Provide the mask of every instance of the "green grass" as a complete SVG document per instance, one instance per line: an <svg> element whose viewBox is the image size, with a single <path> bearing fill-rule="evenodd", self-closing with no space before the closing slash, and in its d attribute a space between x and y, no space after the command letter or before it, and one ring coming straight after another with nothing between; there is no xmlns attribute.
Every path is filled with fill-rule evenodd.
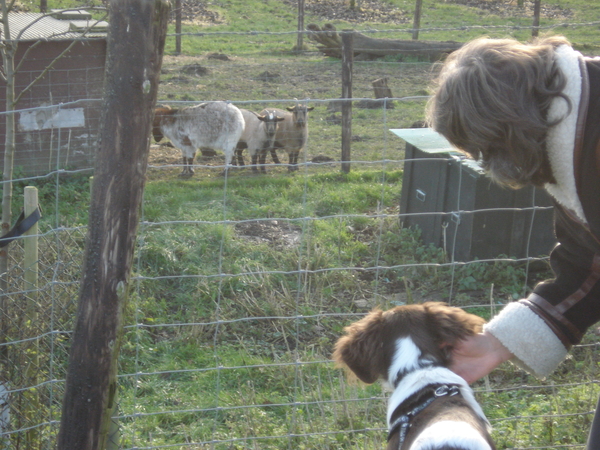
<svg viewBox="0 0 600 450"><path fill-rule="evenodd" d="M146 325L128 330L122 352L120 373L148 373L123 379L121 402L125 446L149 442L153 445L246 438L263 448L278 448L290 438L300 448L353 448L368 440L376 447L383 446L385 401L379 386L347 385L344 375L327 363L333 344L350 319L347 314L361 313L373 306L390 307L401 302L395 295L409 284L416 298L448 293L453 273L439 249L421 246L417 232L400 229L395 217L374 217L375 212L393 212L397 206L402 171L357 170L345 175L335 172L305 174L301 176L275 175L265 178L234 176L228 180L226 197L224 179L160 180L148 184L143 212L146 223L141 229L139 276L143 276L132 299L128 322ZM524 280L524 267L502 262L456 268L457 292L487 292L491 283L497 283L496 297L501 298L521 290ZM523 396L522 391L481 394L499 435L514 443L517 423L505 420L513 414L557 414L554 408L529 396L522 402L511 402L511 396ZM302 233L298 247L286 248L245 238L236 231L240 221L266 218L289 221ZM361 276L346 267L372 267L378 264L404 267L382 270L378 277ZM341 268L298 277L297 267L312 269ZM473 298L461 293L456 300L473 306ZM581 425L577 423L555 426L555 433ZM471 310L489 318L489 309L481 306ZM209 276L220 271L228 276L218 281ZM163 223L173 218L194 223ZM138 411L142 416L130 418L131 411ZM573 443L581 436L570 434Z"/></svg>
<svg viewBox="0 0 600 450"><path fill-rule="evenodd" d="M274 0L249 0L244 2L229 0L207 4L208 9L218 13L221 20L216 24L184 24L182 32L191 35L182 37L183 54L196 55L213 52L228 52L247 55L259 52L291 56L297 38L293 33L297 26L296 9L286 2ZM512 9L517 15L496 15L485 10L460 4L438 0L424 0L422 6L421 31L420 38L426 40L451 40L464 41L483 34L500 37L511 36L520 39L527 39L531 32L525 28L531 27L532 18L530 14L520 13L518 9ZM542 16L540 25L555 33L565 34L582 50L598 51L600 39L600 29L596 26L561 27L562 24L583 24L600 21L600 4L586 0L554 0L549 2L542 2L542 6L571 11L571 16L552 18ZM383 36L409 39L415 5L413 0L383 0L403 12L406 22L401 24L372 22L354 23L349 24L339 20L327 20L339 29L350 28L358 30L391 30ZM102 1L85 2L81 0L48 0L48 8L64 8L83 5L102 6ZM307 11L304 24L312 23L323 24L326 20ZM20 5L33 11L38 10L38 1L21 1ZM241 40L214 33L252 33ZM167 54L174 52L174 39L168 39L166 50ZM174 23L168 31L174 33Z"/></svg>
<svg viewBox="0 0 600 450"><path fill-rule="evenodd" d="M259 32L248 39L231 40L224 36L206 35L202 38L184 37L182 44L185 54L193 55L208 52L229 52L237 54L253 54L260 45L261 52L291 56L297 37L289 32L296 28L296 11L285 2L272 1L224 2L213 8L225 19L224 23L209 27L208 32L227 33ZM422 5L421 32L419 38L425 40L446 40L465 41L484 34L494 37L512 37L522 40L528 39L531 35L532 16L522 13L517 16L497 16L484 10L455 3L432 0L425 0ZM561 24L584 24L600 20L600 5L584 0L542 2L543 7L547 5L573 11L569 18L541 18L541 34L548 32L564 34L581 50L599 51L600 31L597 26L562 27ZM332 23L338 30L351 28L358 31L379 30L382 38L409 39L415 2L411 0L392 0L386 1L404 12L407 22L402 24L369 22L348 24L338 20L328 20L306 13L305 24L312 23L323 25L326 21ZM186 26L183 33L207 32L206 27ZM168 41L167 53L174 51L174 41ZM468 25L478 25L470 30ZM314 49L310 42L307 47ZM174 28L170 28L170 33L174 33Z"/></svg>

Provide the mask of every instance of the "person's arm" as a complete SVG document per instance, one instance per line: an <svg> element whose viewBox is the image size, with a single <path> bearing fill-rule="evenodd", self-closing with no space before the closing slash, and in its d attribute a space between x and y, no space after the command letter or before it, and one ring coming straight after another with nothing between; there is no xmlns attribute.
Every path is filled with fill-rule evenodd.
<svg viewBox="0 0 600 450"><path fill-rule="evenodd" d="M587 329L600 320L600 243L580 224L558 207L555 213L557 217L556 231L560 244L555 247L550 258L556 278L540 283L528 297L508 304L484 326L484 334L456 348L453 354L455 358L454 370L469 381L477 380L491 371L502 362L507 360L539 378L545 378L564 360L572 346L579 343ZM500 344L506 352L494 344Z"/></svg>
<svg viewBox="0 0 600 450"><path fill-rule="evenodd" d="M570 345L564 343L557 334L557 328L549 315L540 315L541 311L533 309L539 296L533 292L527 299L509 303L494 317L484 327L484 331L493 336L513 355L509 361L537 377L542 379L549 375L564 359L567 355Z"/></svg>

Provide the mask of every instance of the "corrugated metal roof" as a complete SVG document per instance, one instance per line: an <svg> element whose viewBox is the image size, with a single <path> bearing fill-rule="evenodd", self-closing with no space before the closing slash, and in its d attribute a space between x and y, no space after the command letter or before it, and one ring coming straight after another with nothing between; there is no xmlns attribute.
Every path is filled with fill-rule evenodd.
<svg viewBox="0 0 600 450"><path fill-rule="evenodd" d="M9 23L11 36L13 40L26 41L49 40L66 40L96 38L106 38L106 32L108 27L108 23L103 21L99 22L92 20L61 20L39 13L15 12L9 14ZM2 27L0 27L0 36L4 37ZM87 33L82 33L90 27L92 27L91 31ZM84 13L80 17L87 17ZM72 13L69 17L73 17Z"/></svg>

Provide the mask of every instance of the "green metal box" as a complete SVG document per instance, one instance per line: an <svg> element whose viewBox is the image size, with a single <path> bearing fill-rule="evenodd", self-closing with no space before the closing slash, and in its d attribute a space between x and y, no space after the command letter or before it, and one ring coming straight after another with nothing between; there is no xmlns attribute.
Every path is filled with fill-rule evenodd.
<svg viewBox="0 0 600 450"><path fill-rule="evenodd" d="M518 258L535 257L548 254L555 243L553 228L553 210L551 197L544 190L532 187L515 190L502 187L491 181L477 163L456 150L445 138L429 128L392 129L391 131L406 142L404 172L400 205L400 218L404 227L420 228L423 242L444 248L451 260L460 261L495 258L501 255Z"/></svg>

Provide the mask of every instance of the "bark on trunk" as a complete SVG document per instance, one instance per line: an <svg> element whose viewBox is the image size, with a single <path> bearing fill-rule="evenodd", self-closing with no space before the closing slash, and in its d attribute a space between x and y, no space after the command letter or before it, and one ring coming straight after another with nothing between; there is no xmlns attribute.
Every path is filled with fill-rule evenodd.
<svg viewBox="0 0 600 450"><path fill-rule="evenodd" d="M149 149L153 111L155 105L168 17L168 2L164 0L111 0L103 120L96 163L90 210L85 260L74 336L73 336L57 447L61 450L99 450L104 448L117 387L117 359L122 331L122 316L126 301Z"/></svg>
<svg viewBox="0 0 600 450"><path fill-rule="evenodd" d="M5 110L8 114L4 115L5 125L5 147L3 173L2 206L1 228L0 237L10 231L12 219L13 175L13 165L15 149L15 117L10 112L15 110L15 74L14 70L15 64L16 43L9 40L3 42L2 50L3 68L6 83L5 92ZM5 293L8 285L8 272L9 247L8 245L0 249L0 293ZM8 19L9 8L4 0L2 3L2 14L3 36L10 36L10 29ZM6 297L2 296L2 304L6 301ZM6 311L4 303L2 311ZM1 331L5 332L4 325Z"/></svg>

